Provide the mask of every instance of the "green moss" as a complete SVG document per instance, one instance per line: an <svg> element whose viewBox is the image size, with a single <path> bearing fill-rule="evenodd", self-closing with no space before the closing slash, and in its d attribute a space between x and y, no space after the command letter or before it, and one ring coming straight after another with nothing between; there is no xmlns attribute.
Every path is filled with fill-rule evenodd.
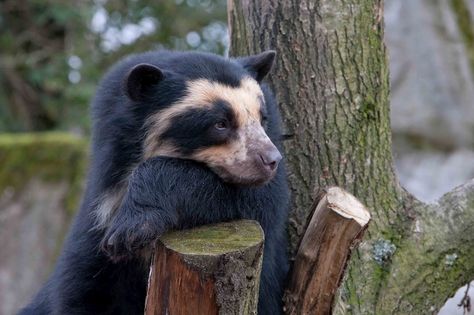
<svg viewBox="0 0 474 315"><path fill-rule="evenodd" d="M56 133L0 134L0 191L7 189L12 189L16 192L20 191L33 179L38 179L47 182L63 182L69 186L65 202L66 209L71 212L77 207L82 189L82 180L84 176L87 157L87 143L85 140L70 134L60 132Z"/></svg>
<svg viewBox="0 0 474 315"><path fill-rule="evenodd" d="M473 239L473 219L474 199L470 190L471 198L452 193L445 195L438 205L429 206L421 205L415 206L418 214L416 232L402 241L398 247L385 285L380 290L380 297L376 314L425 314L430 310L438 310L444 303L457 289L471 280L474 269L471 258L474 254ZM456 224L450 224L451 220L455 220Z"/></svg>
<svg viewBox="0 0 474 315"><path fill-rule="evenodd" d="M375 119L377 116L377 107L376 102L369 98L363 102L362 103L359 109L359 111L362 117L366 119L371 120Z"/></svg>
<svg viewBox="0 0 474 315"><path fill-rule="evenodd" d="M262 242L264 237L263 232L260 226L256 221L246 220L237 221L200 227L194 229L170 232L163 236L159 239L168 247L182 254L211 255L218 255L241 250L258 244Z"/></svg>

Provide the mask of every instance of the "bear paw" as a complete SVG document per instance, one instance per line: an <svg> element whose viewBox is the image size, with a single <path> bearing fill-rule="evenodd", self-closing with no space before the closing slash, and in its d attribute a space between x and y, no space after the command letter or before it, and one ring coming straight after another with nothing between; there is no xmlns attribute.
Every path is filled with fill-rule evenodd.
<svg viewBox="0 0 474 315"><path fill-rule="evenodd" d="M103 251L114 261L118 261L132 258L137 256L140 251L147 248L151 248L155 240L161 236L164 232L163 225L155 220L151 220L143 219L143 220L132 222L125 220L114 220L106 231L106 232L101 245Z"/></svg>

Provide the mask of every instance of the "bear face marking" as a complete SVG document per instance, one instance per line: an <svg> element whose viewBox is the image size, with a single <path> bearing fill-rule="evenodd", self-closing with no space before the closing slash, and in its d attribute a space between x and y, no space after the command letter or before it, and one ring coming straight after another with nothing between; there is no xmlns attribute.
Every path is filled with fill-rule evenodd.
<svg viewBox="0 0 474 315"><path fill-rule="evenodd" d="M257 81L247 75L240 82L239 87L233 87L220 83L202 79L188 81L186 85L187 89L185 96L177 102L166 108L158 111L147 120L146 125L148 130L144 143L144 160L156 156L165 156L189 159L205 163L216 173L226 181L238 184L261 184L270 180L274 175L281 156L277 149L268 137L262 125L263 114L265 110L263 93Z"/></svg>

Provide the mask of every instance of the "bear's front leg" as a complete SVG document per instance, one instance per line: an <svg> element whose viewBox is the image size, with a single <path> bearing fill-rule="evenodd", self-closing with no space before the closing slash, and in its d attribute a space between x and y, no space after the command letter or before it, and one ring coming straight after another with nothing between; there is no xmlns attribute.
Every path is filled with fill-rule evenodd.
<svg viewBox="0 0 474 315"><path fill-rule="evenodd" d="M136 168L130 177L126 194L120 206L115 212L106 230L102 243L102 248L111 259L118 260L134 257L133 256L139 251L147 247L165 232L176 225L177 219L176 206L169 194L168 189L170 183L166 181L168 172L165 166L167 161L164 159L157 158L141 164Z"/></svg>
<svg viewBox="0 0 474 315"><path fill-rule="evenodd" d="M162 157L158 157L146 161L138 166L130 176L127 192L121 205L114 214L106 230L102 243L103 250L114 260L134 257L139 251L152 245L155 240L168 230L183 227L190 227L196 224L203 224L217 222L221 219L217 215L210 216L209 212L220 198L225 188L221 180L206 167L197 163L180 159Z"/></svg>

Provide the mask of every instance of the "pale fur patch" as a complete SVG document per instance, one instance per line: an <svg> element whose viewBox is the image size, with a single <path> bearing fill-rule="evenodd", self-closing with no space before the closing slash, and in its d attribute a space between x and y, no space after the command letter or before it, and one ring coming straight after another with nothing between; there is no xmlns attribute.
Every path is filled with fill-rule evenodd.
<svg viewBox="0 0 474 315"><path fill-rule="evenodd" d="M237 165L248 159L249 151L251 152L266 144L271 142L262 127L258 121L251 120L248 124L242 127L238 132L238 139L227 144L203 149L193 154L192 158L199 161L204 161L211 166L225 166L229 167L233 165Z"/></svg>
<svg viewBox="0 0 474 315"><path fill-rule="evenodd" d="M101 196L97 202L97 206L94 212L97 227L102 227L106 225L110 220L112 216L121 204L124 197L126 193L127 187L126 182L121 182L112 190L105 193Z"/></svg>
<svg viewBox="0 0 474 315"><path fill-rule="evenodd" d="M150 117L147 121L147 133L144 144L144 160L159 155L172 156L176 156L176 152L173 150L172 145L167 144L160 141L160 136L169 126L173 118L186 111L192 108L201 107L211 107L214 101L219 100L223 100L229 103L236 115L239 128L243 128L246 126L260 121L260 113L261 101L263 94L260 87L256 81L250 77L246 77L240 82L240 86L236 88L219 83L203 79L194 80L187 83L187 94L178 102L168 108L158 112Z"/></svg>

